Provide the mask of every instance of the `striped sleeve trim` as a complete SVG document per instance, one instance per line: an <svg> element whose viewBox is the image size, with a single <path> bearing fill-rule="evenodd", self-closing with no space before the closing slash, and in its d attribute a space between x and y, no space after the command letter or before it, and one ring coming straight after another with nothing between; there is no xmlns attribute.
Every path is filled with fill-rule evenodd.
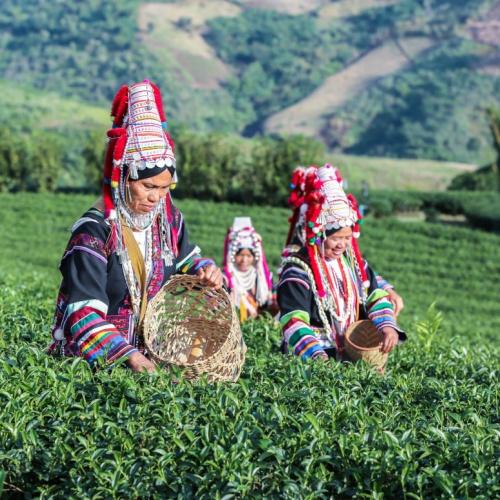
<svg viewBox="0 0 500 500"><path fill-rule="evenodd" d="M309 283L299 278L295 277L288 277L290 278L283 279L280 281L279 286L281 286L285 283L290 282L294 282L298 283L303 286L308 290L310 289L310 287Z"/></svg>
<svg viewBox="0 0 500 500"><path fill-rule="evenodd" d="M375 302L388 296L388 293L384 290L380 289L376 289L368 296L367 301L367 303L370 307L370 304L375 303Z"/></svg>
<svg viewBox="0 0 500 500"><path fill-rule="evenodd" d="M316 337L309 324L309 315L306 311L296 310L288 313L280 318L280 322L282 326L284 340L293 350L294 354L300 357L304 360L315 357L318 353L323 351L320 341Z"/></svg>
<svg viewBox="0 0 500 500"><path fill-rule="evenodd" d="M189 264L192 260L193 258L198 257L201 251L201 249L197 246L194 247L194 248L189 254L176 264L176 269L177 271L181 270L181 272L185 272L183 270L187 264L189 269Z"/></svg>
<svg viewBox="0 0 500 500"><path fill-rule="evenodd" d="M305 323L309 324L310 320L309 314L305 311L301 310L294 310L280 317L280 323L283 327L287 323L292 319L297 319L304 322Z"/></svg>
<svg viewBox="0 0 500 500"><path fill-rule="evenodd" d="M120 334L114 325L108 322L95 310L89 307L85 307L75 312L67 321L67 334L76 342L82 357L92 365L100 358L109 363L114 362L123 357L128 356L137 350L126 341Z"/></svg>
<svg viewBox="0 0 500 500"><path fill-rule="evenodd" d="M323 350L321 346L315 336L308 335L303 337L299 343L294 347L295 354L305 360L312 358L316 354Z"/></svg>
<svg viewBox="0 0 500 500"><path fill-rule="evenodd" d="M65 329L67 319L72 315L78 311L85 308L90 308L96 310L104 316L106 316L108 311L108 305L101 301L96 299L89 299L68 304L66 308L65 313L63 319L61 323L61 328Z"/></svg>
<svg viewBox="0 0 500 500"><path fill-rule="evenodd" d="M370 304L367 311L368 317L380 332L384 327L390 326L398 330L397 324L394 315L394 309L392 303L385 297L383 297L378 300Z"/></svg>
<svg viewBox="0 0 500 500"><path fill-rule="evenodd" d="M309 290L310 286L309 277L305 271L295 266L292 266L285 269L280 276L280 280L278 284L278 288L287 282L296 282L300 284Z"/></svg>
<svg viewBox="0 0 500 500"><path fill-rule="evenodd" d="M394 286L382 277L383 276L377 275L376 278L376 280L378 288L379 288L386 291L394 288Z"/></svg>

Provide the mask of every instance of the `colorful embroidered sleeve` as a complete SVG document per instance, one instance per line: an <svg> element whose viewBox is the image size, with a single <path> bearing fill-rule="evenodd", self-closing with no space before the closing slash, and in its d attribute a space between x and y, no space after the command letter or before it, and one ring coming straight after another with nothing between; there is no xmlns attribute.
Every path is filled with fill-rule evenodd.
<svg viewBox="0 0 500 500"><path fill-rule="evenodd" d="M316 357L324 351L310 324L310 317L313 298L309 283L309 279L304 271L296 267L290 266L283 271L278 286L278 301L280 309L280 321L284 341L293 351L295 355L299 356L304 360Z"/></svg>
<svg viewBox="0 0 500 500"><path fill-rule="evenodd" d="M376 280L378 288L388 291L387 290L393 289L394 287L391 283L384 279L381 275L377 274L376 275Z"/></svg>
<svg viewBox="0 0 500 500"><path fill-rule="evenodd" d="M366 265L367 274L370 279L371 284L366 303L366 312L368 317L380 332L385 327L389 326L395 329L399 335L400 341L406 340L406 334L397 324L394 314L394 309L393 305L389 299L389 295L386 290L382 289L379 285L378 278L368 264Z"/></svg>
<svg viewBox="0 0 500 500"><path fill-rule="evenodd" d="M87 221L74 232L62 260L60 268L63 278L61 289L64 293L65 299L65 309L60 323L54 331L53 335L56 340L66 339L67 343L73 346L73 351L81 356L93 365L98 359L111 363L136 351L120 334L115 326L106 320L109 303L107 293L107 258L105 250L105 240L99 232L98 222Z"/></svg>
<svg viewBox="0 0 500 500"><path fill-rule="evenodd" d="M379 331L386 326L390 326L394 328L397 328L396 322L394 318L394 309L392 303L389 301L387 292L381 289L376 289L367 297L367 313L370 320L373 322Z"/></svg>
<svg viewBox="0 0 500 500"><path fill-rule="evenodd" d="M209 265L214 265L214 261L207 258L203 258L200 254L200 248L190 243L187 229L181 214L180 219L177 246L179 253L176 262L176 272L184 274L195 274L200 269Z"/></svg>

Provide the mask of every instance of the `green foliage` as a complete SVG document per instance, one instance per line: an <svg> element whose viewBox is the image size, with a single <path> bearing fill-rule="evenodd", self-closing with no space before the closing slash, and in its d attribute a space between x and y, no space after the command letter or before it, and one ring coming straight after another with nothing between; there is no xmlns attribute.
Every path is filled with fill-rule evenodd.
<svg viewBox="0 0 500 500"><path fill-rule="evenodd" d="M443 319L443 315L440 311L436 310L436 304L432 303L430 306L424 319L416 323L415 328L418 340L421 344L424 351L428 351L432 348L434 343L438 340L437 336L439 333Z"/></svg>
<svg viewBox="0 0 500 500"><path fill-rule="evenodd" d="M449 186L449 190L478 191L500 191L498 168L496 164L492 164L480 168L473 172L467 172L459 175L453 178Z"/></svg>
<svg viewBox="0 0 500 500"><path fill-rule="evenodd" d="M142 79L147 76L154 81L159 74L154 59L137 40L137 25L136 21L138 0L128 0L102 3L98 0L82 2L48 2L41 0L27 0L22 2L22 9L17 0L5 0L2 4L2 11L0 15L0 31L3 35L0 41L0 73L5 78L13 81L33 84L37 88L56 91L64 95L78 95L93 103L107 101L112 97L121 84Z"/></svg>
<svg viewBox="0 0 500 500"><path fill-rule="evenodd" d="M487 108L496 102L496 97L500 91L500 78L473 72L472 65L481 48L456 39L438 46L401 73L385 78L377 85L370 88L347 104L338 114L339 119L356 125L347 129L351 137L330 137L332 144L342 142L346 151L355 154L401 157L423 158L484 163L492 159L493 150L488 129Z"/></svg>
<svg viewBox="0 0 500 500"><path fill-rule="evenodd" d="M464 209L464 213L470 224L476 227L490 231L500 231L500 195L492 193L485 193L478 197L470 198L465 204Z"/></svg>
<svg viewBox="0 0 500 500"><path fill-rule="evenodd" d="M497 252L500 236L438 225L366 219L360 245L374 267L395 284L407 304L400 320L410 339L391 356L387 376L381 377L363 365L305 363L278 354L279 331L269 318L245 324L244 335L249 349L242 377L237 384L174 383L172 375L165 371L152 375L136 375L121 367L94 372L80 359L62 360L45 355L57 286L56 264L67 241L71 224L94 200L89 197L34 194L0 195L0 233L5 237L0 254L0 387L0 471L4 471L4 494L62 498L73 497L195 496L215 498L249 496L308 498L323 496L352 496L481 497L498 497L499 470L495 455L498 445L497 420L498 336L499 322L495 292L500 273ZM287 210L183 200L180 204L193 240L204 248L205 254L220 258L225 230L235 215L250 215L262 236L272 267L276 267L286 231ZM436 299L435 312L428 311L429 303Z"/></svg>
<svg viewBox="0 0 500 500"><path fill-rule="evenodd" d="M399 213L421 211L425 212L428 219L437 220L439 214L454 215L464 215L467 219L471 226L490 231L500 231L500 195L493 193L452 191L444 192L409 192L387 191L372 191L368 197L358 196L360 202L366 206L368 213L378 217L385 217Z"/></svg>
<svg viewBox="0 0 500 500"><path fill-rule="evenodd" d="M473 347L462 339L455 339L452 346L444 340L436 340L424 351L418 342L411 342L391 357L389 374L382 378L365 366L344 366L335 362L308 364L284 357L277 352L278 330L267 320L246 323L244 331L249 350L243 374L238 384L174 383L171 374L162 371L154 375L135 375L123 368L92 372L81 359L54 360L44 352L48 332L45 324L52 307L49 290L39 279L26 286L4 279L2 288L9 291L0 308L0 329L5 332L0 345L0 401L0 465L5 471L5 491L60 498L105 496L114 497L150 495L219 498L234 496L294 497L372 495L399 497L411 492L419 497L442 496L493 497L498 494L498 466L495 461L496 381L498 361L498 351L481 345Z"/></svg>
<svg viewBox="0 0 500 500"><path fill-rule="evenodd" d="M0 132L0 191L17 191L21 190L42 191L53 191L56 185L61 166L63 154L62 148L58 135L37 131L31 134L29 138L15 134L7 128L2 128Z"/></svg>
<svg viewBox="0 0 500 500"><path fill-rule="evenodd" d="M251 204L266 204L285 207L289 192L288 185L292 169L298 164L323 163L325 156L324 144L314 140L300 136L273 139L269 138L246 140L239 137L218 133L196 134L181 128L175 130L174 135L176 139L176 156L179 167L179 182L176 189L176 197L219 201L240 202ZM103 142L98 133L91 135L84 150L88 163L87 177L90 185L99 187L99 180L102 175Z"/></svg>

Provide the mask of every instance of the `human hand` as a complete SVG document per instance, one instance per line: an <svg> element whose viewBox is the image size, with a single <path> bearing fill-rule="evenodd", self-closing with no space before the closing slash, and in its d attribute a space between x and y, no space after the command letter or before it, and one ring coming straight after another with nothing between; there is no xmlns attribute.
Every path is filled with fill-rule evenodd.
<svg viewBox="0 0 500 500"><path fill-rule="evenodd" d="M150 373L155 372L155 365L147 358L138 351L131 354L126 361L126 364L135 372L141 372L146 371Z"/></svg>
<svg viewBox="0 0 500 500"><path fill-rule="evenodd" d="M202 268L198 270L196 274L201 280L202 284L212 287L217 290L221 288L223 283L222 273L219 268L212 264Z"/></svg>
<svg viewBox="0 0 500 500"><path fill-rule="evenodd" d="M329 357L326 352L322 351L320 351L318 355L314 357L314 360L319 360L323 362L329 360Z"/></svg>
<svg viewBox="0 0 500 500"><path fill-rule="evenodd" d="M397 317L404 307L404 302L401 296L397 294L394 290L395 289L388 289L390 290L386 290L389 295L389 297L388 297L394 308L394 316Z"/></svg>
<svg viewBox="0 0 500 500"><path fill-rule="evenodd" d="M384 353L388 353L392 351L392 350L397 344L399 340L399 336L396 330L392 327L384 327L382 330L383 338L382 345L381 343L380 351Z"/></svg>

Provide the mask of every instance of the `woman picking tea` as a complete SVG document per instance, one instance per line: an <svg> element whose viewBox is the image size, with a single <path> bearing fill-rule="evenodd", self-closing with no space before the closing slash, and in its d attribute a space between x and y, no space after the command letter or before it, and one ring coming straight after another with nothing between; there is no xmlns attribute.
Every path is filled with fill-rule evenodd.
<svg viewBox="0 0 500 500"><path fill-rule="evenodd" d="M290 235L304 233L305 239L297 239L284 255L278 290L278 298L284 345L303 359L327 359L332 356L342 359L344 350L344 336L349 326L360 319L370 319L381 335L381 352L388 353L406 336L396 323L393 306L386 291L379 287L374 273L362 257L355 237L359 235L358 213L353 199L347 197L342 187L342 180L337 169L328 164L322 167L308 169L304 182L303 202L291 222Z"/></svg>
<svg viewBox="0 0 500 500"><path fill-rule="evenodd" d="M250 217L236 217L231 228L228 229L224 246L224 261L223 266L224 280L230 292L231 298L233 303L239 311L241 323L247 319L257 317L263 310L273 308L272 277L269 271L260 235L254 230Z"/></svg>
<svg viewBox="0 0 500 500"><path fill-rule="evenodd" d="M158 293L164 283L175 273L185 273L198 275L204 284L217 288L222 287L222 274L212 261L201 257L199 248L190 242L182 213L173 205L170 192L177 181L177 174L173 142L166 130L166 120L159 90L149 80L129 86L123 86L116 95L112 105L113 128L108 131L108 144L104 169L103 197L74 224L71 236L60 264L62 281L56 307L50 352L83 357L92 365L99 363L112 364L122 359L134 371L154 371L154 366L144 350L141 328L148 302Z"/></svg>

